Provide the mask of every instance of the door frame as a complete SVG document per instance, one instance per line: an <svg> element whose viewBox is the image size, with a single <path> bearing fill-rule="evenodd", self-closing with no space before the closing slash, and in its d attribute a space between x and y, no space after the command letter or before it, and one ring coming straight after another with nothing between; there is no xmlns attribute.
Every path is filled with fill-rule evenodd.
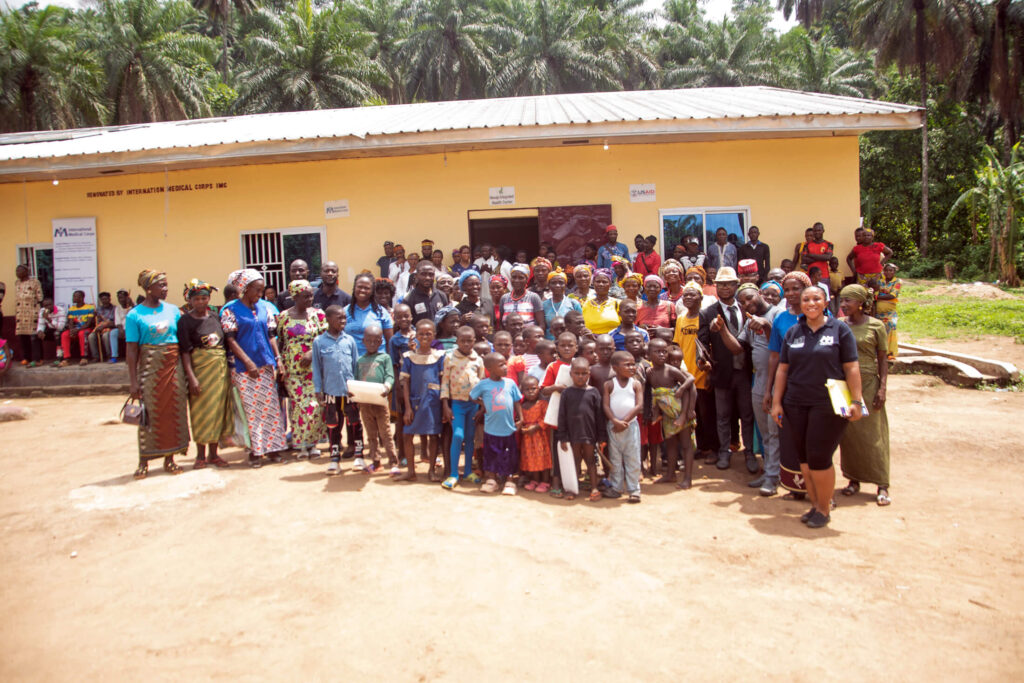
<svg viewBox="0 0 1024 683"><path fill-rule="evenodd" d="M283 236L290 234L298 234L319 233L320 237L321 259L327 261L327 237L325 224L318 226L313 226L282 228L269 228L258 230L243 230L239 232L239 268L245 268L245 255L244 236L273 233L278 233ZM284 264L287 273L288 264Z"/></svg>

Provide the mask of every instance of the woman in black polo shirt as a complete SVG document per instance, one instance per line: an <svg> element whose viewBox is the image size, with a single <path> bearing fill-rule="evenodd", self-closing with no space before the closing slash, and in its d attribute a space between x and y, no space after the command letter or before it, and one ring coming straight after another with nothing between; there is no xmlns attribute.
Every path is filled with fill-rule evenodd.
<svg viewBox="0 0 1024 683"><path fill-rule="evenodd" d="M782 460L798 461L812 506L800 519L811 528L823 528L830 520L831 501L835 482L835 472L832 459L847 423L862 418L863 402L856 341L852 332L844 322L825 316L826 302L824 292L816 285L803 290L801 297L801 315L797 323L787 331L783 341L773 394L772 416L780 428ZM852 413L848 419L835 414L825 384L828 379L846 380L852 397Z"/></svg>

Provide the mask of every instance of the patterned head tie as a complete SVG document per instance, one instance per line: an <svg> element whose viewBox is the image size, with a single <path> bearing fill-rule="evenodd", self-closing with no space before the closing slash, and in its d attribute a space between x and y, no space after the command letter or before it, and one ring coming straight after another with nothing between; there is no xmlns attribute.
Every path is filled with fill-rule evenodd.
<svg viewBox="0 0 1024 683"><path fill-rule="evenodd" d="M242 294L249 285L256 281L262 281L264 278L260 272L251 268L247 268L234 271L228 276L228 284L235 286L238 290Z"/></svg>
<svg viewBox="0 0 1024 683"><path fill-rule="evenodd" d="M145 269L139 273L138 280L138 284L145 291L155 284L161 281L166 281L167 277L165 272L152 269Z"/></svg>
<svg viewBox="0 0 1024 683"><path fill-rule="evenodd" d="M288 286L288 293L293 298L304 292L313 293L313 288L308 280L298 279L290 282Z"/></svg>
<svg viewBox="0 0 1024 683"><path fill-rule="evenodd" d="M186 301L190 300L194 296L204 295L209 296L212 292L219 291L216 287L209 284L197 278L193 278L185 284L183 293Z"/></svg>

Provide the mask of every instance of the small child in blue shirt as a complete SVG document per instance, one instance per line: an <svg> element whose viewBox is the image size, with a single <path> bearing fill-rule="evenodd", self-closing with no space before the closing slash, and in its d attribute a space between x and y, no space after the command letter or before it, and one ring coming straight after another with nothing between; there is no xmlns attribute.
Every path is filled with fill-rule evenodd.
<svg viewBox="0 0 1024 683"><path fill-rule="evenodd" d="M337 474L340 469L340 450L342 421L345 414L348 380L355 378L359 354L353 337L343 332L348 319L343 307L331 304L325 311L328 329L314 340L312 351L312 367L314 388L319 402L324 408L330 446L330 462L327 469L327 475Z"/></svg>
<svg viewBox="0 0 1024 683"><path fill-rule="evenodd" d="M489 353L484 360L487 377L479 381L470 392L470 398L482 406L477 413L484 412L483 464L486 480L480 490L485 493L495 493L499 487L498 479L504 479L503 495L516 495L516 485L512 477L519 461L518 445L515 437L518 426L522 421L521 392L515 382L507 377L507 360L499 353Z"/></svg>

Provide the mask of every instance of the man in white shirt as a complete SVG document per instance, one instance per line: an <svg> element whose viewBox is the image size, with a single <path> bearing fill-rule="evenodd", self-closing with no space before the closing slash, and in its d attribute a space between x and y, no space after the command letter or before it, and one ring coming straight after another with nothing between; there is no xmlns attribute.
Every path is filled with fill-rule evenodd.
<svg viewBox="0 0 1024 683"><path fill-rule="evenodd" d="M398 244L394 246L393 256L395 260L390 264L388 272L388 277L397 287L399 276L409 271L409 264L405 256L405 250L402 244Z"/></svg>

